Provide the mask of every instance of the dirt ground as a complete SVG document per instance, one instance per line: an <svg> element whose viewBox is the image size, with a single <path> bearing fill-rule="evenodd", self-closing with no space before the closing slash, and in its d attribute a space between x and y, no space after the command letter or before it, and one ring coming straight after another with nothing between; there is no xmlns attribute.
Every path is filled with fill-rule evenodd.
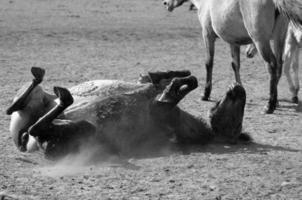
<svg viewBox="0 0 302 200"><path fill-rule="evenodd" d="M0 7L0 80L1 94L0 103L2 114L0 122L0 195L1 199L156 199L214 199L218 200L231 199L302 199L302 101L298 105L290 103L290 94L284 76L279 85L279 93L280 105L273 115L263 115L262 111L268 97L268 71L259 56L249 61L242 53L241 77L247 92L247 101L244 120L244 131L250 134L254 139L255 144L247 145L209 145L185 152L174 152L163 155L145 158L131 158L125 161L114 158L112 162L108 162L85 166L72 162L58 164L45 160L41 154L22 154L15 148L8 130L10 117L5 115L5 111L16 92L24 83L32 79L29 70L32 65L45 68L47 72L43 85L50 90L55 85L68 87L84 81L96 79L121 79L129 81L136 81L139 74L147 71L188 69L198 77L200 86L183 100L180 106L189 111L207 118L207 111L224 93L229 84L233 82L234 76L231 68L229 47L220 40L217 42L214 67L212 101L206 102L200 100L205 81L205 52L201 37L201 29L195 12L188 12L188 4L170 14L164 9L160 0L0 0Z"/></svg>

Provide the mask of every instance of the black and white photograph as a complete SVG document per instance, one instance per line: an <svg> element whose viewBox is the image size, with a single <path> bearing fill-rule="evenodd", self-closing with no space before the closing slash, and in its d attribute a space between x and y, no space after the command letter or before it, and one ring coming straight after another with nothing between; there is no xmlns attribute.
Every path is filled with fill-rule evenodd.
<svg viewBox="0 0 302 200"><path fill-rule="evenodd" d="M300 88L302 73L299 69L302 45L302 0L0 0L0 108L2 115L0 122L0 200L207 200L302 200L302 99Z"/></svg>

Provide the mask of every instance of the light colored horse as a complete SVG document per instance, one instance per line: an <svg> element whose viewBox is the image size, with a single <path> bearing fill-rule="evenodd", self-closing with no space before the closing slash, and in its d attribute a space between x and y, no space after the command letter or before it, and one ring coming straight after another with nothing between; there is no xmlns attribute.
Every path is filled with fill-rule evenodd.
<svg viewBox="0 0 302 200"><path fill-rule="evenodd" d="M203 100L208 100L212 89L212 77L215 41L217 36L230 44L232 59L232 67L235 73L235 78L237 82L241 83L239 71L240 67L240 45L248 44L253 42L267 64L270 75L270 88L268 104L265 109L265 113L273 113L277 104L277 86L282 70L282 58L284 42L288 21L284 15L280 15L280 12L285 13L289 18L297 23L302 23L302 4L301 0L214 0L191 0L198 10L198 15L202 28L202 33L207 52L206 65L206 83L204 93ZM183 4L187 0L163 0L164 5L167 7L168 11L173 11L173 9ZM270 40L273 40L275 55L273 52L270 45Z"/></svg>
<svg viewBox="0 0 302 200"><path fill-rule="evenodd" d="M290 23L288 27L285 43L284 50L284 63L283 61L284 67L284 72L286 76L289 86L290 91L292 94L292 100L294 103L298 103L298 93L300 88L299 79L299 50L302 46L302 30L291 23ZM254 56L257 52L257 50L254 44L250 44L247 48L246 50L246 54L248 58L254 57ZM292 69L293 71L293 80L289 70Z"/></svg>

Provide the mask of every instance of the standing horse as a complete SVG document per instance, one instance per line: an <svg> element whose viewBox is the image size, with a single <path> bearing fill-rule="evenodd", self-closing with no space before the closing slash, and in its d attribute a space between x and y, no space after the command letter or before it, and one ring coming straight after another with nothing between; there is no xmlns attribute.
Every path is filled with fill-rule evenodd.
<svg viewBox="0 0 302 200"><path fill-rule="evenodd" d="M205 63L207 74L203 100L208 100L212 89L212 77L215 41L217 37L221 38L230 44L232 59L232 67L235 73L235 78L237 82L241 83L239 71L240 67L240 45L248 44L253 42L268 66L268 70L270 74L270 88L268 104L265 109L265 113L273 113L276 108L277 102L277 86L282 70L282 58L284 41L288 22L286 17L279 12L284 13L293 21L298 24L302 24L302 2L299 0L255 0L251 1L245 0L191 0L198 10L198 15L202 28L202 33L207 52L206 65ZM183 4L187 0L163 0L164 5L167 7L168 11L173 11L173 9ZM271 48L270 43L271 38L274 44L274 54Z"/></svg>
<svg viewBox="0 0 302 200"><path fill-rule="evenodd" d="M285 43L284 50L284 72L286 76L289 86L290 91L292 94L292 102L294 103L298 103L298 93L300 88L299 83L299 50L302 46L302 29L300 29L293 24L291 22L288 27ZM254 56L257 52L257 50L253 43L251 44L247 47L246 52L246 56L250 58L254 57ZM293 71L293 80L290 72L291 67Z"/></svg>

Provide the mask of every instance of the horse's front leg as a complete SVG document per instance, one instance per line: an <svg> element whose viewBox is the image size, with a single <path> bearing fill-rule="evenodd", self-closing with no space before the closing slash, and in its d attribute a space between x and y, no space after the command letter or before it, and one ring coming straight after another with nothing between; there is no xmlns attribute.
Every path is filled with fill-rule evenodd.
<svg viewBox="0 0 302 200"><path fill-rule="evenodd" d="M235 45L231 44L230 46L231 48L232 64L231 62L232 70L233 68L235 74L235 78L236 82L240 83L241 85L242 83L241 84L240 73L240 47L239 45Z"/></svg>
<svg viewBox="0 0 302 200"><path fill-rule="evenodd" d="M280 16L279 16L276 21L273 33L273 41L274 45L273 45L275 57L276 59L277 69L277 73L278 83L280 79L282 74L283 62L283 55L285 42L287 30L288 30L288 22L287 18Z"/></svg>
<svg viewBox="0 0 302 200"><path fill-rule="evenodd" d="M54 90L55 94L59 97L60 103L42 117L33 125L28 129L28 134L36 139L40 147L44 152L46 157L52 159L56 159L61 157L70 153L78 152L82 144L84 144L90 140L92 136L95 136L96 129L94 125L84 120L73 122L75 121L58 119L57 118L67 107L73 103L73 99L70 93L67 89L63 88L55 87Z"/></svg>
<svg viewBox="0 0 302 200"><path fill-rule="evenodd" d="M270 75L270 84L269 99L268 104L265 108L264 112L267 114L272 114L276 108L277 104L278 93L277 88L278 83L277 68L277 62L275 57L270 46L270 42L268 38L267 40L259 41L254 41L255 46L256 44L257 49L267 64L269 73Z"/></svg>
<svg viewBox="0 0 302 200"><path fill-rule="evenodd" d="M212 33L208 33L207 30L203 30L203 36L204 42L206 49L206 61L205 65L206 69L206 83L204 91L204 94L201 100L208 101L211 93L212 87L212 79L213 65L215 49L215 42L216 38L214 34Z"/></svg>
<svg viewBox="0 0 302 200"><path fill-rule="evenodd" d="M60 101L58 105L57 105L42 117L34 124L30 127L28 131L29 135L33 136L34 137L47 137L49 133L50 134L47 130L51 128L52 124L52 121L58 117L65 109L73 103L73 98L70 93L67 89L58 87L54 87L54 91L57 96L58 96Z"/></svg>

